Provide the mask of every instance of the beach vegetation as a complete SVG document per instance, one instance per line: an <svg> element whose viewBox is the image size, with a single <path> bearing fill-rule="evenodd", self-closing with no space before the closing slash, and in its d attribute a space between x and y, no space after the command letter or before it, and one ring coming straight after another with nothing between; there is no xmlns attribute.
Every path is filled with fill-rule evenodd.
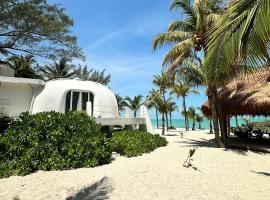
<svg viewBox="0 0 270 200"><path fill-rule="evenodd" d="M165 146L168 144L167 143L166 139L158 135L153 135L147 132L130 130L122 130L124 131L115 132L110 140L110 144L112 151L116 152L120 154L128 157L139 156L145 153L148 153L154 150L159 147Z"/></svg>
<svg viewBox="0 0 270 200"><path fill-rule="evenodd" d="M125 99L126 104L125 102L126 107L127 107L133 111L133 114L135 118L137 117L137 113L140 108L140 106L142 106L144 102L143 102L142 98L144 97L141 95L137 95L132 98L127 96Z"/></svg>
<svg viewBox="0 0 270 200"><path fill-rule="evenodd" d="M101 126L96 123L92 118L81 112L70 112L65 114L54 112L45 112L36 114L23 113L19 120L13 121L8 129L6 134L0 136L0 177L7 177L13 175L26 175L41 170L47 171L72 169L84 167L93 167L109 163L111 160L111 156L112 152L109 145L109 140L104 133L101 132Z"/></svg>

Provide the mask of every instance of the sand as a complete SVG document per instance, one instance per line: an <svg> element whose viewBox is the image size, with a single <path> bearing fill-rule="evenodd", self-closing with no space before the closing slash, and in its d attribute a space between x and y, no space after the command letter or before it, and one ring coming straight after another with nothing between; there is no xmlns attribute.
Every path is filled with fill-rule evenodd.
<svg viewBox="0 0 270 200"><path fill-rule="evenodd" d="M232 150L219 149L210 141L214 136L206 133L209 131L195 131L183 134L183 139L178 132L169 132L170 136L166 137L169 142L168 146L160 148L149 154L133 158L127 158L115 155L115 160L110 164L94 168L86 168L73 170L45 172L41 171L24 177L15 176L4 179L0 179L0 200L13 199L29 200L48 199L65 199L79 192L84 188L88 188L96 182L101 180L102 178L107 177L107 184L106 181L98 187L103 187L108 192L103 194L103 200L106 197L113 200L121 200L134 199L141 200L145 199L150 200L181 200L179 199L192 200L202 199L209 200L225 200L232 199L239 200L243 199L262 200L270 198L270 155L248 151ZM190 148L198 148L194 155L193 164L198 170L182 167Z"/></svg>

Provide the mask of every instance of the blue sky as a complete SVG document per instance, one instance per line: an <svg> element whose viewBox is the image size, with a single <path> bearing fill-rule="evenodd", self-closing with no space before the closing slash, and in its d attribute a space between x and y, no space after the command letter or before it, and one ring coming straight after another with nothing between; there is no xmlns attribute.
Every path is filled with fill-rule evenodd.
<svg viewBox="0 0 270 200"><path fill-rule="evenodd" d="M139 94L146 96L152 87L152 80L154 75L160 73L162 60L167 49L162 49L155 52L151 49L151 42L154 36L160 32L164 32L171 21L183 17L180 12L173 12L169 11L170 0L109 0L105 1L95 0L51 0L50 2L59 4L66 9L67 14L74 19L74 26L72 29L73 34L77 36L79 45L83 50L86 57L86 63L89 68L104 69L112 76L110 86L115 93L119 93L122 96L133 96ZM200 89L201 95L190 95L187 99L187 106L200 106L206 99L203 89ZM173 118L182 118L179 113L174 113ZM182 105L181 99L177 100L178 105ZM154 116L153 111L150 116Z"/></svg>

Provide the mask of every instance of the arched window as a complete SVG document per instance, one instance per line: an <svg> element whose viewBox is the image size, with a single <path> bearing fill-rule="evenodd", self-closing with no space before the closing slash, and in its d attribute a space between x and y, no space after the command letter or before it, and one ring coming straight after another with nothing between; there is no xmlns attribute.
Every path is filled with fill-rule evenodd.
<svg viewBox="0 0 270 200"><path fill-rule="evenodd" d="M94 99L94 95L90 92L86 91L70 90L66 95L66 101L65 108L65 112L71 111L86 111L87 107L87 102L91 102L92 107L92 111L91 115L93 115L93 109Z"/></svg>

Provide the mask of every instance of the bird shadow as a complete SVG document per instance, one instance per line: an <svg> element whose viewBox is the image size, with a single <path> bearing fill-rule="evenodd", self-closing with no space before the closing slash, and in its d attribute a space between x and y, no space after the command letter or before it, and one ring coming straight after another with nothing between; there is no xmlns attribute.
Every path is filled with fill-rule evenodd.
<svg viewBox="0 0 270 200"><path fill-rule="evenodd" d="M65 199L68 200L104 200L109 199L108 195L112 190L111 183L110 185L109 180L106 176L99 181L83 189L76 194Z"/></svg>
<svg viewBox="0 0 270 200"><path fill-rule="evenodd" d="M270 173L268 172L259 172L251 170L251 172L256 173L261 175L270 176Z"/></svg>

